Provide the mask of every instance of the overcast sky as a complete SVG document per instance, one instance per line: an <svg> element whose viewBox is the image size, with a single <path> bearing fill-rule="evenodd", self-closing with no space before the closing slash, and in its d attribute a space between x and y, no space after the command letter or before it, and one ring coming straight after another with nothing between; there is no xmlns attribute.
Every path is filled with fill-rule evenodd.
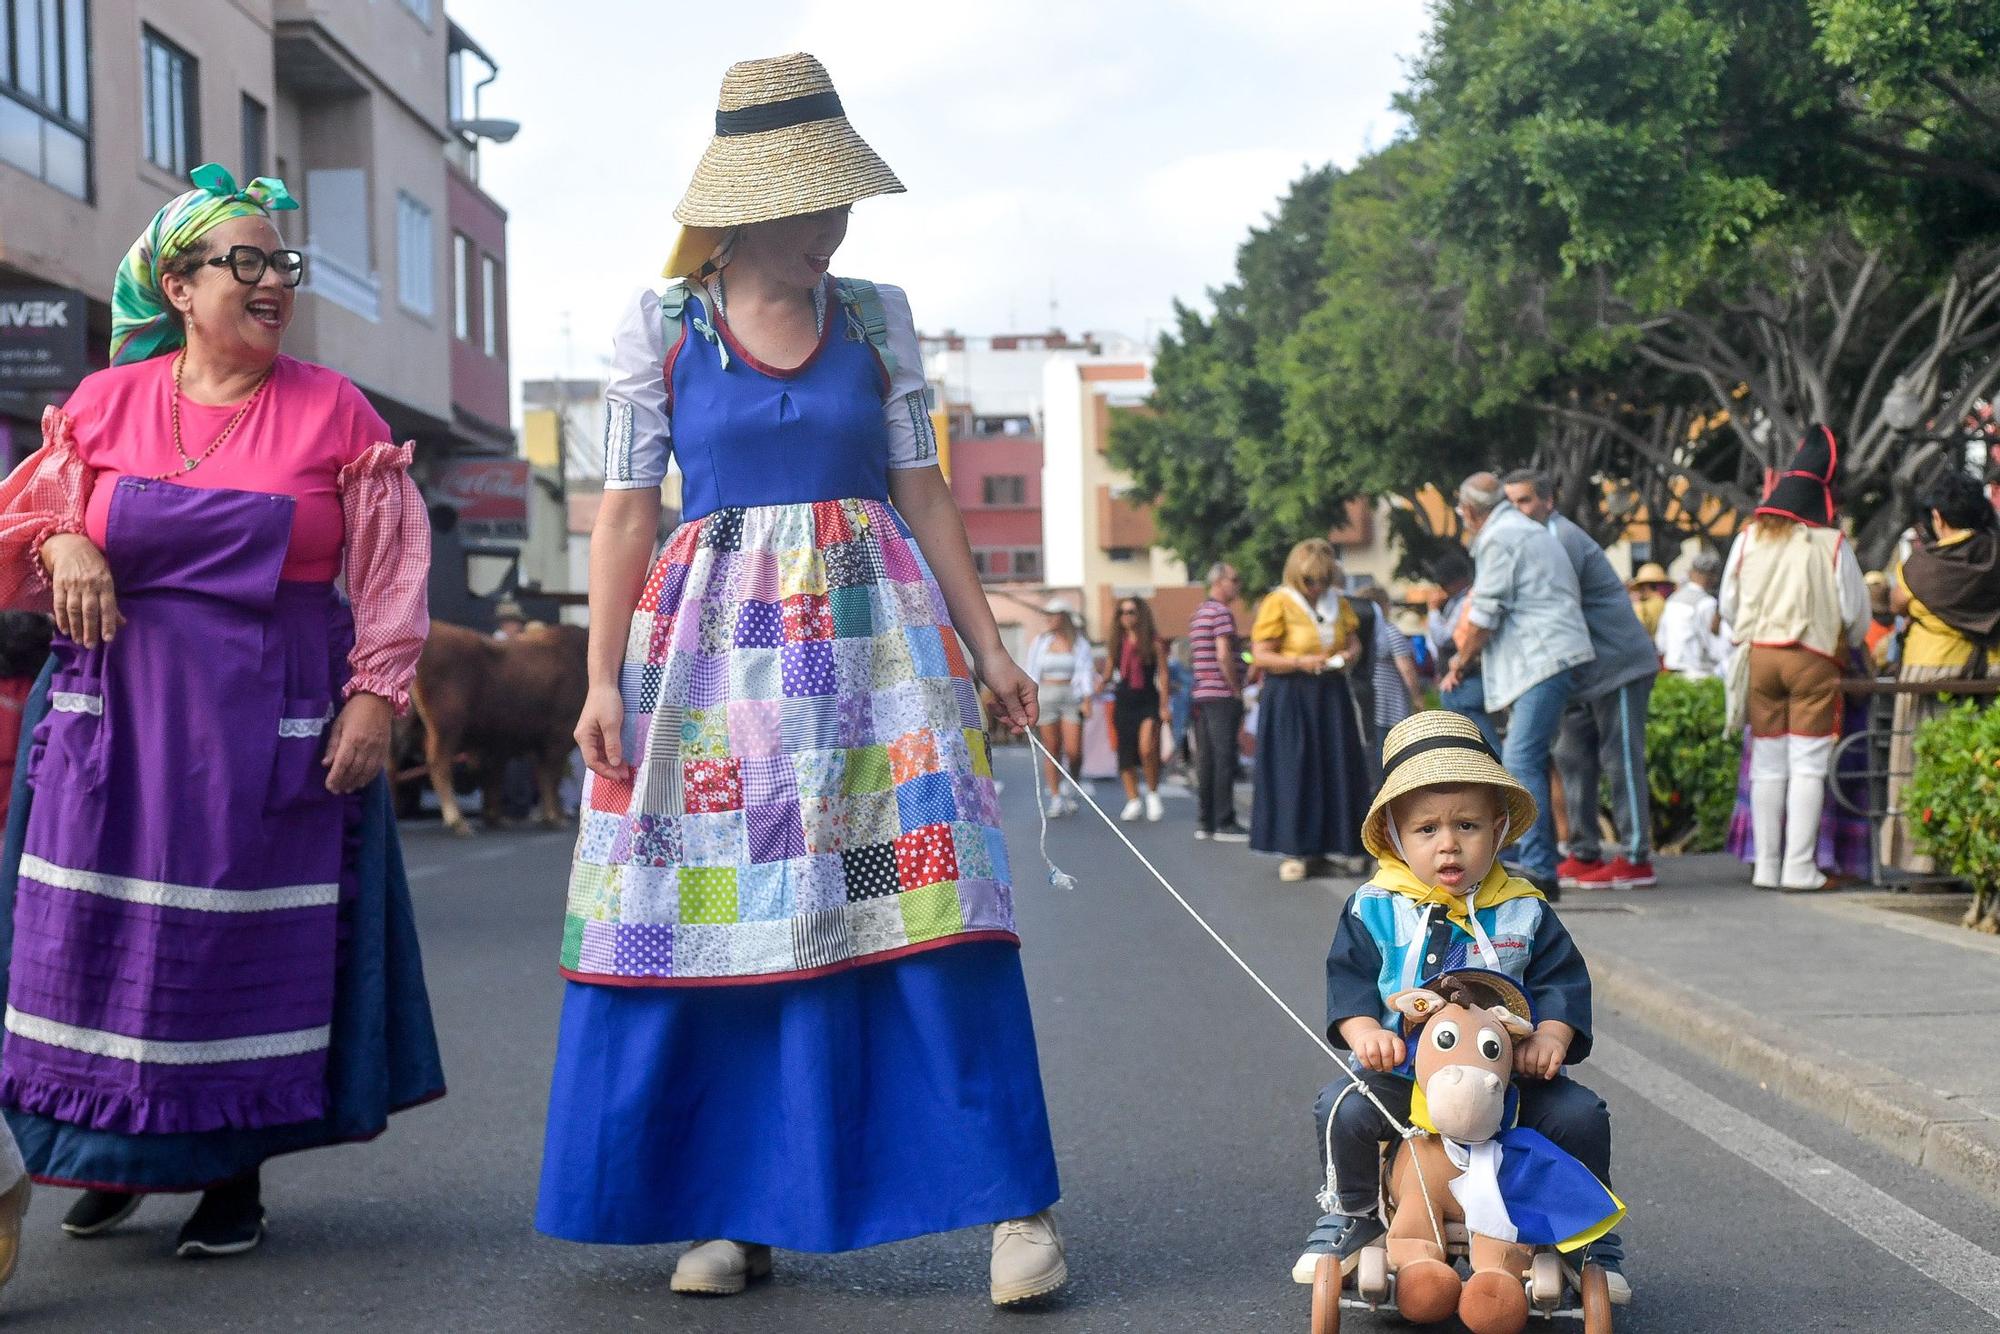
<svg viewBox="0 0 2000 1334"><path fill-rule="evenodd" d="M730 61L806 49L826 63L855 126L897 172L910 193L862 202L834 271L904 285L922 329L984 334L1048 327L1105 330L1151 339L1178 298L1193 301L1230 275L1236 245L1308 164L1343 163L1393 138L1399 123L1389 104L1428 21L1421 0L752 0L693 5L667 0L449 0L452 15L502 66L480 110L523 122L516 141L484 150L483 183L510 212L511 360L516 381L557 373L596 374L617 314L636 288L654 280L674 232L671 213L710 134L719 79Z"/></svg>

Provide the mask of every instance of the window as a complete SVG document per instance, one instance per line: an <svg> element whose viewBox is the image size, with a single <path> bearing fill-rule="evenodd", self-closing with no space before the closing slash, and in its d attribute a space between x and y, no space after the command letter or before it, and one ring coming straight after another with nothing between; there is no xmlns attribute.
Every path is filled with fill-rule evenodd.
<svg viewBox="0 0 2000 1334"><path fill-rule="evenodd" d="M501 344L499 333L501 314L499 299L501 283L497 261L490 253L481 256L481 287L483 352L489 357L498 357Z"/></svg>
<svg viewBox="0 0 2000 1334"><path fill-rule="evenodd" d="M1112 547L1106 549L1107 560L1116 561L1129 561L1143 558L1146 554L1143 549L1132 547Z"/></svg>
<svg viewBox="0 0 2000 1334"><path fill-rule="evenodd" d="M245 178L265 175L268 150L268 111L261 103L246 94L241 99L242 168Z"/></svg>
<svg viewBox="0 0 2000 1334"><path fill-rule="evenodd" d="M1012 554L1012 570L1016 579L1031 580L1040 578L1040 553L1038 549L1016 549Z"/></svg>
<svg viewBox="0 0 2000 1334"><path fill-rule="evenodd" d="M470 276L470 240L461 233L453 232L454 336L461 341L470 341L471 335L470 323L471 297L468 287Z"/></svg>
<svg viewBox="0 0 2000 1334"><path fill-rule="evenodd" d="M1026 504L1026 478L1022 476L996 476L987 476L982 481L982 503L991 506L1017 506Z"/></svg>
<svg viewBox="0 0 2000 1334"><path fill-rule="evenodd" d="M198 65L193 57L149 28L143 30L142 44L145 93L145 150L148 161L177 178L183 178L200 160L198 114Z"/></svg>
<svg viewBox="0 0 2000 1334"><path fill-rule="evenodd" d="M90 113L88 15L86 0L0 0L0 159L80 199L89 199Z"/></svg>
<svg viewBox="0 0 2000 1334"><path fill-rule="evenodd" d="M371 321L379 319L379 286L373 267L367 172L358 168L309 169L305 174L304 219L308 240L307 290Z"/></svg>
<svg viewBox="0 0 2000 1334"><path fill-rule="evenodd" d="M433 0L401 0L402 6L427 27L431 26L434 9Z"/></svg>
<svg viewBox="0 0 2000 1334"><path fill-rule="evenodd" d="M397 199L398 255L398 301L412 313L425 317L434 315L434 269L432 215L430 208L407 193L399 191Z"/></svg>

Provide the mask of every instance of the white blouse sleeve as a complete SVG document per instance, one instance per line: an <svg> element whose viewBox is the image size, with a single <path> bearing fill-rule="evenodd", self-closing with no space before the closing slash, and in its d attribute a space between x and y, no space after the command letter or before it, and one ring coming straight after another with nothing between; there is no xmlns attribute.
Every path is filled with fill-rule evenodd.
<svg viewBox="0 0 2000 1334"><path fill-rule="evenodd" d="M657 293L643 288L625 312L614 335L604 406L604 488L642 490L660 486L667 474L671 447L664 368L665 348Z"/></svg>
<svg viewBox="0 0 2000 1334"><path fill-rule="evenodd" d="M900 287L877 285L885 319L887 342L897 365L884 403L889 442L889 465L893 468L935 467L939 448L930 415L921 352L907 296Z"/></svg>

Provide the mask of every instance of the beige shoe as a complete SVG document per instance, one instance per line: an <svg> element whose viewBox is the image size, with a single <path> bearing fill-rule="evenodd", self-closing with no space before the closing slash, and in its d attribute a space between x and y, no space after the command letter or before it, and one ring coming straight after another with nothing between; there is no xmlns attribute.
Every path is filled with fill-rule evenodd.
<svg viewBox="0 0 2000 1334"><path fill-rule="evenodd" d="M769 1277L772 1269L772 1254L770 1246L740 1243L728 1240L711 1240L696 1244L682 1255L671 1278L671 1290L678 1293L714 1295L734 1295L743 1292L750 1282Z"/></svg>
<svg viewBox="0 0 2000 1334"><path fill-rule="evenodd" d="M25 1171L20 1179L0 1197L0 1285L7 1283L14 1275L19 1259L19 1245L22 1222L28 1209L32 1193L32 1183Z"/></svg>
<svg viewBox="0 0 2000 1334"><path fill-rule="evenodd" d="M1050 1294L1065 1284L1068 1276L1064 1250L1050 1211L1045 1210L1030 1217L1007 1221L995 1225L992 1242L990 1289L992 1303L1001 1307Z"/></svg>
<svg viewBox="0 0 2000 1334"><path fill-rule="evenodd" d="M1308 866L1305 860L1297 858L1288 858L1281 862L1279 869L1280 881L1295 882L1306 880L1308 872Z"/></svg>

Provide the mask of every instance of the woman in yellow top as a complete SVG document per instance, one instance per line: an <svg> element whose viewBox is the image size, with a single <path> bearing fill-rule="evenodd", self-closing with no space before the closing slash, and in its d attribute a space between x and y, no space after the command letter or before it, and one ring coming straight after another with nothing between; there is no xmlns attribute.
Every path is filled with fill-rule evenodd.
<svg viewBox="0 0 2000 1334"><path fill-rule="evenodd" d="M1329 855L1357 856L1361 853L1360 828L1368 803L1359 720L1345 673L1360 652L1357 616L1345 600L1330 592L1338 565L1332 547L1321 538L1297 543L1285 562L1283 583L1259 605L1251 632L1253 663L1266 673L1260 694L1250 846L1254 851L1281 854L1280 879L1304 880L1312 863Z"/></svg>
<svg viewBox="0 0 2000 1334"><path fill-rule="evenodd" d="M1657 562L1648 562L1641 565L1627 585L1634 611L1649 636L1656 636L1666 605L1666 598L1674 586L1665 569Z"/></svg>
<svg viewBox="0 0 2000 1334"><path fill-rule="evenodd" d="M1919 491L1916 501L1929 529L1897 570L1890 595L1892 611L1909 616L1899 679L1906 682L1936 682L1992 675L1991 653L2000 637L2000 542L1994 509L1979 484L1969 475L1954 468ZM1895 697L1889 771L1889 799L1880 851L1883 863L1926 875L1935 869L1932 857L1917 850L1902 808L1902 794L1914 769L1914 734L1922 724L1942 711L1949 699L1936 694L1900 694Z"/></svg>

